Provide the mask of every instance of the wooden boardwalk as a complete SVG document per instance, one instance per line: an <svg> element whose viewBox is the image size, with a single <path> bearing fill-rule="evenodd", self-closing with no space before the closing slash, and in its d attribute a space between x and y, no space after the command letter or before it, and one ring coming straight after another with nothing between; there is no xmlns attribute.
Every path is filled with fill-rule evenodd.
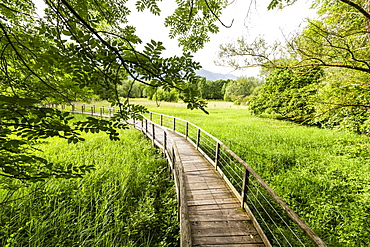
<svg viewBox="0 0 370 247"><path fill-rule="evenodd" d="M214 247L225 246L229 247L240 246L258 247L265 246L250 218L244 210L240 207L240 203L214 168L192 144L185 138L167 129L168 137L173 139L176 144L184 171L185 189L188 211L188 215L191 231L191 240L192 246L210 246ZM164 129L158 126L154 128L156 142L158 146L163 146L164 134ZM147 135L152 139L153 131L153 127L147 128ZM141 125L138 122L137 127Z"/></svg>
<svg viewBox="0 0 370 247"><path fill-rule="evenodd" d="M194 246L231 246L263 246L272 247L271 240L275 246L301 246L317 246L323 247L327 246L314 231L307 226L300 218L249 165L219 140L190 122L167 115L150 112L150 119L127 121L139 129L151 139L155 145L162 149L167 158L176 184L179 206L178 210L179 214L181 235L180 240L181 247ZM72 112L86 114L99 117L111 117L116 110L109 108L79 105L81 110L77 110L78 105L72 105ZM223 170L220 165L230 167L232 161L244 167L243 175L235 180L239 190L229 181L230 177L224 173L227 169ZM256 187L258 186L266 196L256 198L258 204L257 207L252 197L262 192ZM259 215L260 222L254 217L250 207ZM296 235L301 230L308 238L304 239L301 235ZM156 116L158 125L150 121ZM209 146L215 146L206 152L204 147L209 148ZM256 186L249 185L252 178ZM287 221L283 219L284 215L290 219ZM262 231L261 222L266 232ZM310 243L306 244L309 238ZM195 146L200 147L200 151ZM269 239L265 234L269 234Z"/></svg>

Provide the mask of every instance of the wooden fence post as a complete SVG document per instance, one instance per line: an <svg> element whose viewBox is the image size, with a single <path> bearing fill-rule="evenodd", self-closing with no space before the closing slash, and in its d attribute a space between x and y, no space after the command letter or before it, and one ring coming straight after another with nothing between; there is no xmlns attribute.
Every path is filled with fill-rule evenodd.
<svg viewBox="0 0 370 247"><path fill-rule="evenodd" d="M91 106L91 113L92 117L94 113L94 108L95 107Z"/></svg>
<svg viewBox="0 0 370 247"><path fill-rule="evenodd" d="M83 115L85 106L85 104L84 106L84 103L81 107L81 111Z"/></svg>
<svg viewBox="0 0 370 247"><path fill-rule="evenodd" d="M242 209L244 209L244 203L246 200L248 190L249 180L249 172L245 167L244 172L243 181L241 198L242 196L241 205Z"/></svg>
<svg viewBox="0 0 370 247"><path fill-rule="evenodd" d="M220 144L218 141L216 144L215 159L215 169L217 170L218 165L219 161L219 154L220 148Z"/></svg>
<svg viewBox="0 0 370 247"><path fill-rule="evenodd" d="M163 115L161 113L160 118L160 125L163 126Z"/></svg>
<svg viewBox="0 0 370 247"><path fill-rule="evenodd" d="M75 110L75 105L73 104L71 105L72 109L72 112L76 111Z"/></svg>
<svg viewBox="0 0 370 247"><path fill-rule="evenodd" d="M176 128L176 118L173 118L173 129L175 132Z"/></svg>
<svg viewBox="0 0 370 247"><path fill-rule="evenodd" d="M150 121L154 121L152 119L152 112L150 112Z"/></svg>

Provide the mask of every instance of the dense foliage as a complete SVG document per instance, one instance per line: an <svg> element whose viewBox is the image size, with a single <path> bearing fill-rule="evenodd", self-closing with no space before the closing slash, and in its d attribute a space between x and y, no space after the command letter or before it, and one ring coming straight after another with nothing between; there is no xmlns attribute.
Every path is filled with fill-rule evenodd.
<svg viewBox="0 0 370 247"><path fill-rule="evenodd" d="M250 103L250 109L255 114L270 114L276 117L288 120L302 122L313 117L315 113L315 109L313 105L312 98L317 93L317 86L320 82L323 75L323 70L317 67L316 68L284 69L274 69L267 77L264 84L261 87L256 96L251 98Z"/></svg>
<svg viewBox="0 0 370 247"><path fill-rule="evenodd" d="M81 178L71 180L63 179L53 179L43 182L38 182L27 188L20 188L15 191L0 189L0 246L7 246L140 246L178 246L179 228L177 217L177 203L174 185L168 174L167 163L145 138L137 131L131 129L120 132L121 140L113 143L105 134L84 134L85 142L68 145L67 141L56 138L49 139L49 142L38 146L42 152L41 157L62 164L66 167L72 164L82 164L97 168Z"/></svg>
<svg viewBox="0 0 370 247"><path fill-rule="evenodd" d="M271 113L277 113L279 118L282 114L285 118L327 127L341 128L361 133L369 133L369 93L370 66L369 61L370 51L369 47L370 41L370 0L353 1L349 0L316 0L312 6L318 10L318 16L316 20L310 20L308 26L285 44L278 43L268 44L262 37L250 42L242 36L235 44L227 44L222 46L220 55L226 63L237 68L260 66L270 71L274 70L267 78L269 85L274 80L280 80L285 89L279 90L282 97L272 94L272 98L277 99L278 103L267 99L266 90L262 90L257 99L266 98L265 102L253 102L252 107L257 114L267 111ZM321 67L325 74L321 80L321 84L314 87L303 88L292 91L291 86L276 77L276 73L288 73L294 69ZM281 1L277 0L271 2L269 8L276 8L285 3L294 3L294 1ZM307 76L302 73L302 80ZM302 109L297 111L299 104ZM295 85L294 78L291 83ZM279 99L286 98L284 102ZM286 72L280 72L285 68Z"/></svg>
<svg viewBox="0 0 370 247"><path fill-rule="evenodd" d="M262 83L262 80L259 79L254 77L241 77L234 81L231 81L226 85L225 89L224 100L229 101L231 101L237 104L246 103L248 103L251 95L256 94L257 90Z"/></svg>

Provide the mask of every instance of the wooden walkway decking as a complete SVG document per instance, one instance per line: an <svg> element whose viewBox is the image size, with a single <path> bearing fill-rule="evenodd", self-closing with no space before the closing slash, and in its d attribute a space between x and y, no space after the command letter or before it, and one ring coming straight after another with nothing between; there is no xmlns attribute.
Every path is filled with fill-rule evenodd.
<svg viewBox="0 0 370 247"><path fill-rule="evenodd" d="M217 247L222 246L233 247L238 246L261 247L265 245L256 230L246 212L240 207L240 203L231 192L224 181L215 170L215 169L191 143L183 137L170 130L166 130L170 137L175 141L182 164L184 173L186 197L189 215L191 230L192 246L208 246ZM156 142L163 146L164 129L156 126L154 130ZM152 135L153 129L148 127L148 135Z"/></svg>

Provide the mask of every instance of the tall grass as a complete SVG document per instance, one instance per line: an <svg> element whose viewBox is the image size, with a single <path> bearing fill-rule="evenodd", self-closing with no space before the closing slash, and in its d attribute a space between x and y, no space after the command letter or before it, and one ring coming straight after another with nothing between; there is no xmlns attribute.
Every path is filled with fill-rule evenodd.
<svg viewBox="0 0 370 247"><path fill-rule="evenodd" d="M138 131L132 129L121 132L121 140L116 142L110 141L106 134L83 134L87 141L76 144L67 144L64 140L54 139L39 147L44 151L43 155L54 162L61 162L66 165L75 164L94 164L97 169L80 179L53 179L35 184L28 188L20 189L13 195L12 199L20 199L0 204L0 246L134 246L174 246L178 245L179 231L177 216L177 202L173 183L166 169L166 162L161 156ZM0 191L0 202L4 200L7 191Z"/></svg>
<svg viewBox="0 0 370 247"><path fill-rule="evenodd" d="M369 137L336 130L320 129L312 127L298 126L292 123L266 118L259 118L251 115L247 108L236 108L221 106L209 108L210 115L206 115L200 111L189 111L182 105L175 107L164 105L160 107L147 106L149 110L182 118L196 124L222 141L257 171L264 179L303 219L330 246L370 246L370 142Z"/></svg>

